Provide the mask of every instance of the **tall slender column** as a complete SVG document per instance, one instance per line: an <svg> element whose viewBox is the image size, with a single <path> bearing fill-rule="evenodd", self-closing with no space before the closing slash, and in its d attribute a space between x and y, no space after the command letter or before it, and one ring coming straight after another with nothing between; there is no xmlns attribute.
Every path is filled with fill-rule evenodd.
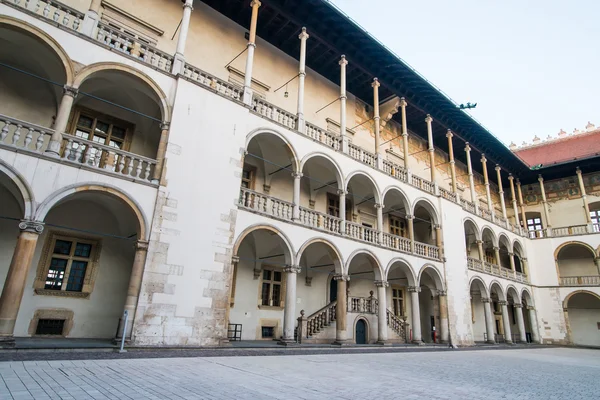
<svg viewBox="0 0 600 400"><path fill-rule="evenodd" d="M297 130L303 133L305 132L304 100L305 83L306 71L305 64L306 66L306 46L307 40L309 36L306 31L305 26L298 37L300 40L300 49L299 72L298 96L297 113Z"/></svg>
<svg viewBox="0 0 600 400"><path fill-rule="evenodd" d="M60 103L54 126L54 131L51 137L48 147L45 152L47 154L58 158L62 142L62 138L67 126L74 100L78 93L78 89L64 85L64 93Z"/></svg>
<svg viewBox="0 0 600 400"><path fill-rule="evenodd" d="M342 151L347 154L349 150L348 146L349 146L347 134L346 130L347 126L346 115L346 104L347 100L346 87L346 70L348 62L343 54L339 62L340 68L340 133L342 141Z"/></svg>
<svg viewBox="0 0 600 400"><path fill-rule="evenodd" d="M477 248L478 246L478 251L479 259L482 261L486 260L485 259L485 255L483 247L483 241L481 240L476 240Z"/></svg>
<svg viewBox="0 0 600 400"><path fill-rule="evenodd" d="M297 275L302 270L300 266L294 265L296 266L286 266L284 269L286 280L286 287L284 311L284 316L283 337L281 341L283 343L289 343L294 342L294 334L296 315L295 308L296 310L296 301L297 297L296 293L297 285Z"/></svg>
<svg viewBox="0 0 600 400"><path fill-rule="evenodd" d="M349 275L337 274L333 277L337 282L337 294L336 317L336 344L344 344L347 339L347 294L346 289L347 285L347 281L349 281Z"/></svg>
<svg viewBox="0 0 600 400"><path fill-rule="evenodd" d="M345 234L346 211L346 191L342 190L338 190L337 192L339 197L339 218L341 219L340 228L340 234Z"/></svg>
<svg viewBox="0 0 600 400"><path fill-rule="evenodd" d="M525 210L525 206L523 200L521 184L519 179L516 180L516 181L519 205L521 215L521 219L523 226L523 228L526 232L527 228L527 223Z"/></svg>
<svg viewBox="0 0 600 400"><path fill-rule="evenodd" d="M258 10L262 3L258 0L252 0L250 4L252 8L249 36L249 40L247 46L247 55L245 71L243 101L245 104L250 106L252 103L252 97L253 93L251 85L252 81L253 59L256 46L256 31L258 15Z"/></svg>
<svg viewBox="0 0 600 400"><path fill-rule="evenodd" d="M546 225L546 231L548 236L551 236L552 231L551 228L552 226L550 214L548 205L545 192L544 181L542 175L538 175L538 180L540 184L540 189L542 197L542 200L547 227Z"/></svg>
<svg viewBox="0 0 600 400"><path fill-rule="evenodd" d="M491 197L490 187L488 174L487 169L487 160L484 154L483 153L481 159L484 181L486 191L487 203L488 209L490 213L492 221L495 221L495 214Z"/></svg>
<svg viewBox="0 0 600 400"><path fill-rule="evenodd" d="M535 343L539 343L540 339L538 329L537 319L536 312L535 308L532 306L528 306L527 308L529 315L529 320L531 325L531 329L532 341Z"/></svg>
<svg viewBox="0 0 600 400"><path fill-rule="evenodd" d="M387 344L388 337L387 320L387 300L386 289L390 284L386 281L375 281L374 283L377 288L378 310L378 344Z"/></svg>
<svg viewBox="0 0 600 400"><path fill-rule="evenodd" d="M507 220L507 214L503 189L501 173L501 167L497 164L495 168L497 175L497 179L499 191L499 195L501 204L502 214L504 219Z"/></svg>
<svg viewBox="0 0 600 400"><path fill-rule="evenodd" d="M484 311L486 327L487 343L495 344L494 326L491 309L491 300L488 298L482 298L481 300L484 306Z"/></svg>
<svg viewBox="0 0 600 400"><path fill-rule="evenodd" d="M526 258L521 258L521 261L523 272L524 275L529 276L529 271L528 262Z"/></svg>
<svg viewBox="0 0 600 400"><path fill-rule="evenodd" d="M406 112L407 102L403 96L400 101L401 113L401 121L403 148L404 166L407 171L409 170L409 149L408 140L407 119Z"/></svg>
<svg viewBox="0 0 600 400"><path fill-rule="evenodd" d="M409 236L411 249L411 253L414 253L415 249L414 225L414 215L407 215L406 217L407 221L408 229Z"/></svg>
<svg viewBox="0 0 600 400"><path fill-rule="evenodd" d="M516 269L514 259L514 253L508 253L509 256L510 268L513 272L516 272Z"/></svg>
<svg viewBox="0 0 600 400"><path fill-rule="evenodd" d="M499 247L495 246L493 248L494 252L495 262L496 265L501 266L500 255L499 251Z"/></svg>
<svg viewBox="0 0 600 400"><path fill-rule="evenodd" d="M474 205L477 214L479 210L479 203L476 194L475 189L473 172L470 152L472 151L468 142L465 142L465 149L467 162L467 166L469 179L469 184L471 197L471 201Z"/></svg>
<svg viewBox="0 0 600 400"><path fill-rule="evenodd" d="M438 247L439 251L439 259L443 261L444 255L444 251L442 238L441 225L439 224L435 224L434 227L435 231L435 235L436 245Z"/></svg>
<svg viewBox="0 0 600 400"><path fill-rule="evenodd" d="M435 183L436 172L435 159L435 152L433 140L432 127L432 123L433 119L428 113L425 120L427 126L428 138L428 149L430 161L431 177L431 183Z"/></svg>
<svg viewBox="0 0 600 400"><path fill-rule="evenodd" d="M22 299L27 277L31 262L33 258L36 247L37 241L44 228L43 222L22 220L19 224L20 233L15 247L0 299L0 346L10 346L14 345L14 328Z"/></svg>
<svg viewBox="0 0 600 400"><path fill-rule="evenodd" d="M582 173L579 167L576 167L576 172L580 189L580 190L582 197L584 211L587 224L591 224L592 222L588 204L587 199L587 197L585 187L582 176Z"/></svg>
<svg viewBox="0 0 600 400"><path fill-rule="evenodd" d="M191 15L193 8L193 0L184 0L183 9L183 14L181 22L180 27L177 45L172 70L172 74L183 74L184 71L185 59L184 55L185 47L189 30Z"/></svg>
<svg viewBox="0 0 600 400"><path fill-rule="evenodd" d="M453 148L453 144L452 137L453 139L453 134L450 129L449 131L448 129L446 136L448 138L449 160L451 171L452 189L453 193L457 193L457 187L456 172L454 155Z"/></svg>
<svg viewBox="0 0 600 400"><path fill-rule="evenodd" d="M527 343L526 333L523 312L523 306L521 303L518 303L514 304L514 309L513 309L516 315L517 323L519 331L519 342L523 343Z"/></svg>
<svg viewBox="0 0 600 400"><path fill-rule="evenodd" d="M416 286L412 286L407 288L411 295L412 324L413 331L412 342L416 344L422 344L421 322L419 300L419 293L421 290L421 288Z"/></svg>
<svg viewBox="0 0 600 400"><path fill-rule="evenodd" d="M165 159L166 153L169 137L169 132L170 122L164 122L160 124L161 134L156 157L157 163L154 169L152 176L152 183L159 183L163 175L163 171L165 164Z"/></svg>
<svg viewBox="0 0 600 400"><path fill-rule="evenodd" d="M504 332L505 342L511 344L512 342L512 336L510 324L510 321L508 313L507 302L505 301L499 301L499 304L501 307L503 324L504 328Z"/></svg>
<svg viewBox="0 0 600 400"><path fill-rule="evenodd" d="M447 292L440 290L438 292L440 312L440 337L441 343L449 343L449 326L448 313Z"/></svg>
<svg viewBox="0 0 600 400"><path fill-rule="evenodd" d="M374 101L373 99L374 109L374 117L375 133L374 131L375 139L375 149L374 153L376 157L377 161L377 165L378 169L383 169L383 158L381 154L380 143L380 121L379 98L379 90L380 84L377 78L374 78L372 84Z"/></svg>
<svg viewBox="0 0 600 400"><path fill-rule="evenodd" d="M125 303L124 310L128 312L128 323L126 328L125 337L127 339L131 339L136 309L138 302L144 269L147 256L148 246L148 242L144 241L137 241L135 247L135 252L133 264L129 280L127 295ZM119 326L116 337L121 339L123 332L123 326L124 320L121 318L119 322Z"/></svg>
<svg viewBox="0 0 600 400"><path fill-rule="evenodd" d="M89 8L84 17L81 29L81 33L87 36L93 37L94 31L98 23L101 5L101 0L92 0ZM38 7L38 1L30 1L29 4L30 7ZM36 11L33 8L32 11Z"/></svg>
<svg viewBox="0 0 600 400"><path fill-rule="evenodd" d="M383 211L384 205L382 204L377 203L373 206L376 208L377 218L378 239L378 243L382 244L383 238Z"/></svg>
<svg viewBox="0 0 600 400"><path fill-rule="evenodd" d="M292 176L294 180L293 189L293 207L292 220L297 221L300 217L300 195L301 185L300 185L303 174L299 172L292 172Z"/></svg>
<svg viewBox="0 0 600 400"><path fill-rule="evenodd" d="M511 194L511 200L513 208L514 216L514 222L516 227L520 229L519 213L519 209L518 211L516 196L515 197L514 177L510 173L508 177L509 181Z"/></svg>

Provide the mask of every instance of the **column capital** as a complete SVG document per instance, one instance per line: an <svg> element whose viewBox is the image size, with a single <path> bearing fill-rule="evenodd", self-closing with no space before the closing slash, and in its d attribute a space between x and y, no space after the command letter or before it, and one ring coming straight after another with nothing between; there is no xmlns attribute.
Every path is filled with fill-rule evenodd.
<svg viewBox="0 0 600 400"><path fill-rule="evenodd" d="M447 131L446 137L448 138L452 138L454 136L451 130L449 128Z"/></svg>
<svg viewBox="0 0 600 400"><path fill-rule="evenodd" d="M149 245L149 241L139 240L135 242L135 250L138 251L148 251Z"/></svg>
<svg viewBox="0 0 600 400"><path fill-rule="evenodd" d="M407 288L409 292L414 292L418 293L421 292L421 288L418 286L410 286Z"/></svg>
<svg viewBox="0 0 600 400"><path fill-rule="evenodd" d="M338 189L337 192L338 196L340 196L344 195L344 196L348 194L348 192L344 190L340 189Z"/></svg>
<svg viewBox="0 0 600 400"><path fill-rule="evenodd" d="M169 130L170 126L170 122L164 121L160 123L160 129L163 130Z"/></svg>
<svg viewBox="0 0 600 400"><path fill-rule="evenodd" d="M510 173L509 172L508 179L509 181L513 181L514 179L513 175Z"/></svg>
<svg viewBox="0 0 600 400"><path fill-rule="evenodd" d="M502 169L499 164L496 164L495 169L497 172L500 172Z"/></svg>
<svg viewBox="0 0 600 400"><path fill-rule="evenodd" d="M501 249L497 246L493 246L493 250L495 251L499 251Z"/></svg>
<svg viewBox="0 0 600 400"><path fill-rule="evenodd" d="M513 258L514 254L513 252L509 252L508 254L511 258L512 256Z"/></svg>
<svg viewBox="0 0 600 400"><path fill-rule="evenodd" d="M447 296L447 291L445 290L438 290L437 293L438 296Z"/></svg>
<svg viewBox="0 0 600 400"><path fill-rule="evenodd" d="M63 88L63 94L67 96L69 96L75 98L77 97L79 89L77 88L71 87L73 86L64 85Z"/></svg>
<svg viewBox="0 0 600 400"><path fill-rule="evenodd" d="M340 66L344 66L348 64L348 62L345 55L342 55L340 59L339 64Z"/></svg>
<svg viewBox="0 0 600 400"><path fill-rule="evenodd" d="M375 202L374 207L378 209L383 209L384 207L384 205L380 203L376 203Z"/></svg>
<svg viewBox="0 0 600 400"><path fill-rule="evenodd" d="M408 220L412 220L416 217L413 215L406 215L406 219Z"/></svg>
<svg viewBox="0 0 600 400"><path fill-rule="evenodd" d="M283 269L284 272L289 273L300 273L301 271L301 266L297 265L286 265Z"/></svg>
<svg viewBox="0 0 600 400"><path fill-rule="evenodd" d="M465 152L470 152L471 150L471 146L470 148L469 142L465 142Z"/></svg>
<svg viewBox="0 0 600 400"><path fill-rule="evenodd" d="M190 10L193 10L193 0L185 0L183 6L184 10L186 8L190 8Z"/></svg>
<svg viewBox="0 0 600 400"><path fill-rule="evenodd" d="M485 158L485 154L482 153L481 156L481 160L479 160L483 163L486 163L487 161L486 156Z"/></svg>
<svg viewBox="0 0 600 400"><path fill-rule="evenodd" d="M373 81L371 85L374 88L378 87L377 88L381 86L380 81L379 83L378 78L374 77L376 78L373 78Z"/></svg>
<svg viewBox="0 0 600 400"><path fill-rule="evenodd" d="M434 229L438 230L436 229L441 229L441 225L439 224L435 224L433 225Z"/></svg>
<svg viewBox="0 0 600 400"><path fill-rule="evenodd" d="M375 280L374 283L375 286L378 287L389 287L389 282L388 282L384 280Z"/></svg>
<svg viewBox="0 0 600 400"><path fill-rule="evenodd" d="M538 181L541 183L543 183L544 180L541 174L539 174L538 177Z"/></svg>
<svg viewBox="0 0 600 400"><path fill-rule="evenodd" d="M576 169L576 173L577 175L581 175L582 173L582 172L579 166L577 166Z"/></svg>
<svg viewBox="0 0 600 400"><path fill-rule="evenodd" d="M309 38L310 37L307 31L306 27L302 27L301 33L299 34L298 38L301 40L305 40Z"/></svg>
<svg viewBox="0 0 600 400"><path fill-rule="evenodd" d="M33 233L40 234L43 232L44 228L44 223L40 221L22 220L21 220L18 226L21 231L23 231Z"/></svg>
<svg viewBox="0 0 600 400"><path fill-rule="evenodd" d="M481 301L483 303L491 303L491 299L489 298L483 298L482 296Z"/></svg>
<svg viewBox="0 0 600 400"><path fill-rule="evenodd" d="M255 7L256 6L257 8L261 6L262 4L260 0L252 0L250 4L251 7Z"/></svg>
<svg viewBox="0 0 600 400"><path fill-rule="evenodd" d="M526 309L532 311L530 310L535 310L535 307L533 306L527 306Z"/></svg>
<svg viewBox="0 0 600 400"><path fill-rule="evenodd" d="M433 118L429 115L431 114L427 114L426 119L425 117L425 122L429 124L433 121Z"/></svg>
<svg viewBox="0 0 600 400"><path fill-rule="evenodd" d="M498 301L498 304L501 306L505 306L507 305L507 301L503 300L499 300L501 301Z"/></svg>
<svg viewBox="0 0 600 400"><path fill-rule="evenodd" d="M475 243L478 244L483 244L484 243L483 240L475 240Z"/></svg>
<svg viewBox="0 0 600 400"><path fill-rule="evenodd" d="M298 179L303 177L303 174L300 172L292 172L291 176L295 179Z"/></svg>
<svg viewBox="0 0 600 400"><path fill-rule="evenodd" d="M406 107L408 103L406 101L404 97L401 97L400 100L400 104L399 102L400 107Z"/></svg>
<svg viewBox="0 0 600 400"><path fill-rule="evenodd" d="M523 308L523 305L520 303L515 303L514 302L513 307L518 308Z"/></svg>
<svg viewBox="0 0 600 400"><path fill-rule="evenodd" d="M337 273L333 275L333 279L337 281L346 281L346 282L350 280L350 278L348 275L344 274Z"/></svg>

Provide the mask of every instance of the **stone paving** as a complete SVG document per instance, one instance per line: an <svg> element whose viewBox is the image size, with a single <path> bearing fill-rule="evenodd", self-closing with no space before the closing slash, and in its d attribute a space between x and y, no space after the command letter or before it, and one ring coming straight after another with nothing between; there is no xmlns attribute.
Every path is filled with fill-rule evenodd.
<svg viewBox="0 0 600 400"><path fill-rule="evenodd" d="M236 357L157 358L145 359L136 358L87 360L15 361L0 363L0 399L213 399L495 399L590 399L599 397L600 351L594 350L564 348L466 351L448 351L336 354Z"/></svg>

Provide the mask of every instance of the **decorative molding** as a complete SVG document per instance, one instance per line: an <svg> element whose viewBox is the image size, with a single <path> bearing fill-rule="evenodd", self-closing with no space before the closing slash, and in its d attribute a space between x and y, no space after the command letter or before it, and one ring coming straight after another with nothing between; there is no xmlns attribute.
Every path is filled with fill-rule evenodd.
<svg viewBox="0 0 600 400"><path fill-rule="evenodd" d="M334 280L339 281L350 281L350 277L348 275L342 274L334 274L333 277Z"/></svg>
<svg viewBox="0 0 600 400"><path fill-rule="evenodd" d="M287 273L300 273L302 269L301 266L297 265L286 265L283 269L284 272Z"/></svg>
<svg viewBox="0 0 600 400"><path fill-rule="evenodd" d="M375 280L374 283L375 286L378 287L389 287L390 285L388 281L382 280Z"/></svg>
<svg viewBox="0 0 600 400"><path fill-rule="evenodd" d="M43 232L45 223L39 221L23 220L19 223L19 229L23 231L33 233L40 234Z"/></svg>
<svg viewBox="0 0 600 400"><path fill-rule="evenodd" d="M89 299L91 293L87 292L78 292L59 290L52 290L40 288L34 289L35 294L40 295L60 297Z"/></svg>

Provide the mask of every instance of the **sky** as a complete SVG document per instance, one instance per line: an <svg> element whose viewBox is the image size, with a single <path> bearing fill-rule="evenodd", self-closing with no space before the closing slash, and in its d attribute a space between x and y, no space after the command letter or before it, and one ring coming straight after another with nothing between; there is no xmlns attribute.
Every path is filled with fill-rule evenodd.
<svg viewBox="0 0 600 400"><path fill-rule="evenodd" d="M329 0L337 6L457 103L478 103L477 108L469 113L507 145L512 141L520 145L524 142L531 143L535 135L545 140L549 134L555 138L561 128L570 134L576 128L582 130L589 121L600 127L600 1L595 0Z"/></svg>

